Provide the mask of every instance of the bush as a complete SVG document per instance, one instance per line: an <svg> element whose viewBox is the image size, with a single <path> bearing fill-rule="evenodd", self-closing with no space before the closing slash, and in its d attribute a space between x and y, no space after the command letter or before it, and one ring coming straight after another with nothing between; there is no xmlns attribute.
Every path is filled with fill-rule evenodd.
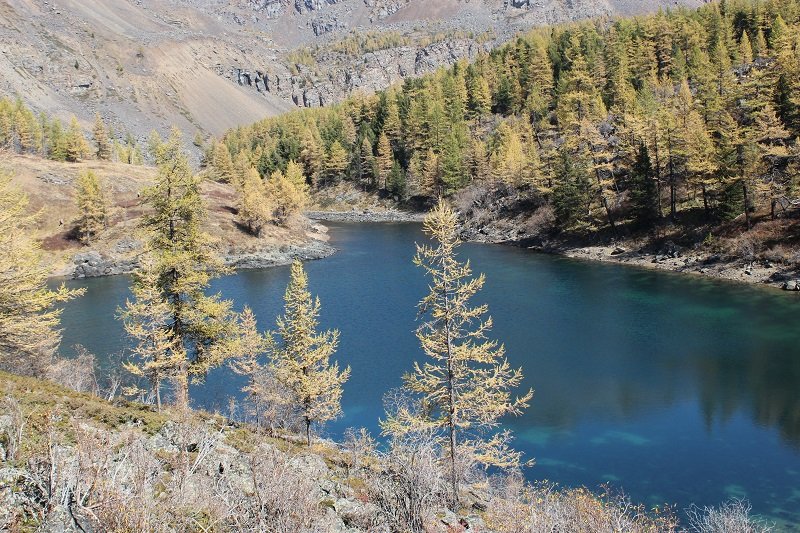
<svg viewBox="0 0 800 533"><path fill-rule="evenodd" d="M734 499L716 508L708 507L701 509L693 505L687 512L689 519L689 530L698 533L765 533L772 530L772 526L761 523L750 516L751 506L747 501Z"/></svg>

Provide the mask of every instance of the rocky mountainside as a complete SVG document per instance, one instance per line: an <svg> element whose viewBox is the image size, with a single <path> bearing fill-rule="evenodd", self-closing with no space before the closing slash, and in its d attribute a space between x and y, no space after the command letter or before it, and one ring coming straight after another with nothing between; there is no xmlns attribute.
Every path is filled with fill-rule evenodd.
<svg viewBox="0 0 800 533"><path fill-rule="evenodd" d="M416 0L10 0L0 4L0 92L19 95L36 110L67 117L74 113L87 128L96 111L118 131L142 137L155 127L163 132L172 123L189 134L217 135L228 128L300 106L309 107L330 104L357 90L374 91L408 76L416 76L495 46L520 30L538 25L595 16L636 13L679 4L693 6L704 0Z"/></svg>

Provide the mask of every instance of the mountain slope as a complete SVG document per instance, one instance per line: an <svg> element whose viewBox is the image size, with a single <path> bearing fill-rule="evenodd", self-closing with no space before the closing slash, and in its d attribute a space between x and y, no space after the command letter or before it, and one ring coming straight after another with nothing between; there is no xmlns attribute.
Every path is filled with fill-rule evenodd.
<svg viewBox="0 0 800 533"><path fill-rule="evenodd" d="M635 2L628 0L442 0L435 3L421 0L68 0L46 3L29 0L9 0L0 6L0 93L18 94L35 109L66 118L75 113L87 129L96 111L118 132L129 132L141 138L155 127L163 132L173 123L192 136L197 130L205 135L218 135L228 128L284 112L294 106L318 106L336 102L356 90L371 91L383 88L405 76L418 75L504 42L517 31L537 25L593 16L641 12L674 5L697 5L701 0ZM402 36L402 43L379 46L377 50L334 51L353 32L363 36L368 30L379 36ZM310 66L299 63L290 52L299 48L311 52Z"/></svg>

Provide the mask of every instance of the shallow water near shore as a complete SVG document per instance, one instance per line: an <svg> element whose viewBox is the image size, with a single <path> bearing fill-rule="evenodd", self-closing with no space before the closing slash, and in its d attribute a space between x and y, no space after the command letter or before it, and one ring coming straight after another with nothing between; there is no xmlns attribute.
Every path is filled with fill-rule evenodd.
<svg viewBox="0 0 800 533"><path fill-rule="evenodd" d="M525 386L536 390L530 409L522 417L506 421L517 437L515 445L538 463L527 471L528 478L596 489L605 482L649 506L674 504L679 512L690 504L714 505L733 497L749 499L755 512L800 531L800 297L774 290L616 265L572 260L509 247L465 243L460 256L471 260L474 271L487 273L486 287L475 299L487 303L495 322L494 337L505 343L509 360L526 371ZM415 242L424 240L418 223L362 224L328 223L332 243L339 251L335 256L307 264L311 290L322 299L322 326L341 330L340 363L353 368L343 399L344 417L327 427L326 434L337 439L347 427L366 427L377 435L384 393L401 384L401 376L422 356L414 335L417 302L428 289L422 272L411 264ZM67 305L63 317L65 347L81 343L101 359L126 345L121 325L113 316L128 295L129 277L114 277L68 282L89 289L86 296ZM224 296L254 309L262 329L272 328L281 308L289 267L244 271L213 283ZM197 406L227 411L227 398L236 394L243 381L226 370L213 371L203 386L193 386L192 397Z"/></svg>

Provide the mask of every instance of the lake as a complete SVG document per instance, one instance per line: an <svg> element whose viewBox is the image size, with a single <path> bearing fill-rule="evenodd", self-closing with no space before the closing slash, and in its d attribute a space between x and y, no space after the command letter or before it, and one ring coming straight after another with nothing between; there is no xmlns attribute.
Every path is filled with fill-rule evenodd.
<svg viewBox="0 0 800 533"><path fill-rule="evenodd" d="M487 273L486 285L475 301L487 303L495 322L494 337L505 343L509 360L526 371L525 387L536 389L530 408L522 417L506 421L517 437L516 446L537 462L527 477L594 489L605 483L624 490L635 501L652 506L672 503L680 511L690 504L715 505L729 498L748 498L755 512L786 524L800 525L800 300L794 294L683 275L543 255L511 247L464 244L460 256L471 260L475 271ZM336 359L353 369L343 397L344 417L326 428L328 436L339 437L346 427L367 427L377 436L384 392L400 385L402 374L423 357L415 339L416 305L428 287L422 272L411 264L415 243L424 239L418 224L329 224L332 242L339 252L330 258L307 264L311 290L322 300L321 326L341 330L341 344ZM115 310L128 296L129 277L113 277L69 282L68 286L88 288L86 296L68 304L63 315L65 353L73 344L81 343L100 357L123 349L125 341L121 324L114 319ZM289 274L287 267L243 272L215 281L214 288L241 305L253 307L262 329L273 329ZM226 411L227 397L237 394L242 379L223 369L212 373L204 386L192 388L193 401L199 406Z"/></svg>

